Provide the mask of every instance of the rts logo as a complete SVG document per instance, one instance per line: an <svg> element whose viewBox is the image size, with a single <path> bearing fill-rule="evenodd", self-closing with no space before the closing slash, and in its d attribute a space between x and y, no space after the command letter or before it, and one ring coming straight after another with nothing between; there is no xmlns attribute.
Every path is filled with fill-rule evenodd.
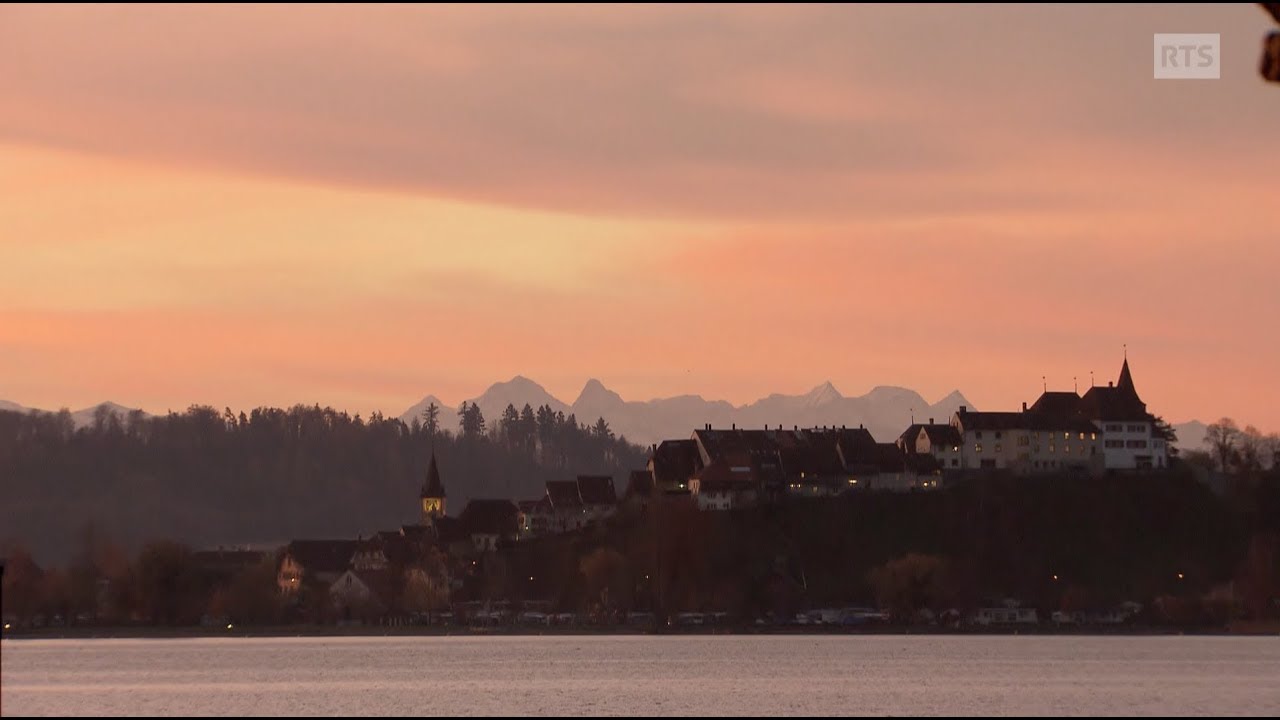
<svg viewBox="0 0 1280 720"><path fill-rule="evenodd" d="M1155 33L1154 38L1154 79L1220 79L1220 35L1216 33Z"/></svg>

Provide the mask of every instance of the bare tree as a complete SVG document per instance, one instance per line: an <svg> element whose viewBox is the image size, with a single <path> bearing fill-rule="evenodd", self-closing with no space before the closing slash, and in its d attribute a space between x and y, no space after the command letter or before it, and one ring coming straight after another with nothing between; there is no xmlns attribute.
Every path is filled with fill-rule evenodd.
<svg viewBox="0 0 1280 720"><path fill-rule="evenodd" d="M1280 468L1280 434L1275 433L1271 433L1263 439L1262 443L1263 449L1262 453L1265 460L1270 468L1275 469Z"/></svg>
<svg viewBox="0 0 1280 720"><path fill-rule="evenodd" d="M1263 437L1256 427L1250 425L1245 427L1238 437L1236 457L1238 469L1243 472L1252 472L1260 470L1263 464L1262 449Z"/></svg>
<svg viewBox="0 0 1280 720"><path fill-rule="evenodd" d="M1205 443L1216 458L1222 471L1226 472L1235 454L1236 444L1240 431L1234 420L1223 416L1217 423L1210 424L1206 429Z"/></svg>

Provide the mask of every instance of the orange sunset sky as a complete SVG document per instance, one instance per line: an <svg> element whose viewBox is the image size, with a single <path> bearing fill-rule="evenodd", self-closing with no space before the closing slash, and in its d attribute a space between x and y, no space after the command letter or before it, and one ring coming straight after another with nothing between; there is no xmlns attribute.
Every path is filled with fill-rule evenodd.
<svg viewBox="0 0 1280 720"><path fill-rule="evenodd" d="M1274 327L1280 312L1280 86L1263 82L1255 67L1271 20L1255 4L1227 6L1029 7L0 7L0 398L37 408L82 407L107 399L155 413L199 403L238 409L303 402L397 415L428 392L454 404L518 373L534 378L569 403L591 376L632 400L692 392L741 404L772 392L801 393L829 378L847 396L884 384L913 387L932 402L957 387L982 409L1012 408L1039 395L1042 374L1053 389L1115 378L1126 342L1138 389L1152 411L1174 422L1224 416L1280 431L1280 335ZM1152 79L1153 32L1220 32L1223 77L1215 82Z"/></svg>

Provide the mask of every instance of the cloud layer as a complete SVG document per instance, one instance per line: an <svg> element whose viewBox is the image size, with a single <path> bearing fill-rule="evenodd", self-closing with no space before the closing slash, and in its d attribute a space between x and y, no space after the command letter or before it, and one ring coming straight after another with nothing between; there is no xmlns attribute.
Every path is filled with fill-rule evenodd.
<svg viewBox="0 0 1280 720"><path fill-rule="evenodd" d="M1270 22L1254 6L1015 7L262 7L0 7L0 326L0 396L30 405L84 405L107 397L156 410L198 401L239 406L300 401L394 410L427 391L458 399L479 393L478 383L523 372L566 394L596 375L631 398L695 391L740 402L773 391L798 392L827 377L852 391L894 382L937 396L958 386L985 408L1031 399L1043 374L1059 387L1113 375L1122 343L1129 343L1146 400L1171 419L1228 414L1280 428L1280 410L1260 397L1280 359L1280 341L1258 324L1280 311L1272 283L1276 261L1280 94L1256 78L1257 47ZM1152 32L1221 32L1222 81L1153 81L1150 69Z"/></svg>

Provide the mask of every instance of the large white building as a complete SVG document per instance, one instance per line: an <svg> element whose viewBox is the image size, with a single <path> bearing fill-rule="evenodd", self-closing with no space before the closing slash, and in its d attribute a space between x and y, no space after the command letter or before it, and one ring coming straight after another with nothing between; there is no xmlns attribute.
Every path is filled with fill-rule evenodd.
<svg viewBox="0 0 1280 720"><path fill-rule="evenodd" d="M961 438L960 467L964 469L1006 469L1022 474L1029 474L1076 470L1098 475L1105 469L1099 429L1091 422L1079 416L1059 416L1031 409L1018 412L973 412L962 406L952 419L952 425Z"/></svg>
<svg viewBox="0 0 1280 720"><path fill-rule="evenodd" d="M1104 450L1107 469L1158 469L1168 466L1170 438L1167 431L1147 409L1137 393L1126 357L1123 364L1118 381L1105 387L1091 387L1080 400L1080 414L1087 417L1103 430Z"/></svg>
<svg viewBox="0 0 1280 720"><path fill-rule="evenodd" d="M1138 396L1126 357L1118 381L1103 387L1092 387L1082 396L1075 392L1047 391L1029 408L1024 404L1021 412L973 412L962 406L950 422L959 438L959 468L964 469L1007 469L1023 474L1076 470L1096 474L1106 471L1158 469L1168 466L1170 436ZM921 450L937 451L937 443L928 442L927 433L919 432L917 442ZM945 460L942 465L950 469L955 464Z"/></svg>

